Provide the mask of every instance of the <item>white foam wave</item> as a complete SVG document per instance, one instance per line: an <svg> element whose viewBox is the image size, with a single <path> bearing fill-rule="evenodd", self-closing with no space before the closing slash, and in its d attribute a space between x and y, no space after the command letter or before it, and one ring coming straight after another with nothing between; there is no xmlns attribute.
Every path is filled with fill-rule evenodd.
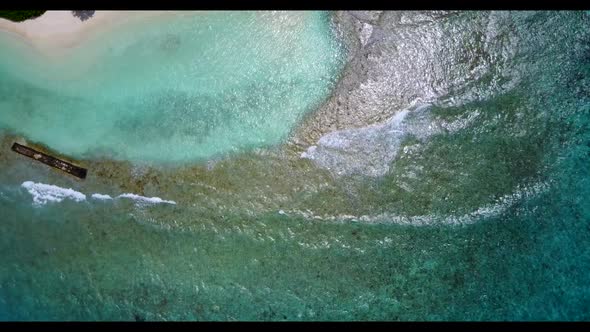
<svg viewBox="0 0 590 332"><path fill-rule="evenodd" d="M411 135L420 140L425 140L434 135L444 133L451 134L472 125L480 114L477 110L471 113L466 117L450 122L434 119L429 112L429 104L416 105L416 101L413 106L398 113L382 124L375 124L360 128L339 130L328 133L322 136L315 145L309 147L300 157L312 160L318 166L329 170L337 175L361 174L373 177L381 177L389 172L391 164L399 152L403 140L407 135Z"/></svg>
<svg viewBox="0 0 590 332"><path fill-rule="evenodd" d="M43 205L49 202L60 202L66 199L70 199L78 202L86 200L86 195L70 188L62 188L58 186L45 184L41 183L35 183L31 181L26 181L21 184L21 187L25 188L33 197L33 201L35 205Z"/></svg>
<svg viewBox="0 0 590 332"><path fill-rule="evenodd" d="M129 198L141 203L155 204L160 203L174 204L175 206L176 202L174 201L168 200L164 200L158 197L147 197L135 194L129 193L118 195L117 198Z"/></svg>
<svg viewBox="0 0 590 332"><path fill-rule="evenodd" d="M70 188L64 188L54 185L40 183L36 183L31 181L26 181L21 184L21 187L25 188L33 197L33 201L34 205L43 205L49 202L60 202L66 199L70 199L79 202L86 200L86 195ZM131 193L125 193L114 197L117 198L128 198L133 200L140 205L160 204L161 203L176 205L176 202L171 200L165 200L158 197L147 197ZM114 198L107 194L95 193L90 197L97 200L113 200Z"/></svg>
<svg viewBox="0 0 590 332"><path fill-rule="evenodd" d="M321 137L316 144L301 154L301 158L311 159L316 165L329 170L338 175L361 174L376 177L385 175L389 170L389 165L395 158L407 130L404 120L410 111L406 109L398 113L383 124L376 124L360 128L339 130L327 134Z"/></svg>
<svg viewBox="0 0 590 332"><path fill-rule="evenodd" d="M109 195L97 193L95 193L91 195L92 198L100 200L112 200L113 198Z"/></svg>

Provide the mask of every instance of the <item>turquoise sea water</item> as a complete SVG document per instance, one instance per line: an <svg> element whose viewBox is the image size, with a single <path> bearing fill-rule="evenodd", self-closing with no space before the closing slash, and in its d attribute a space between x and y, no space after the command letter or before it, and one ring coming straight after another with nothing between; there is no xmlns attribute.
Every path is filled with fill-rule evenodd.
<svg viewBox="0 0 590 332"><path fill-rule="evenodd" d="M406 91L434 91L421 108L409 107L404 119L347 131L319 140L310 160L279 148L304 115L326 99L342 69L338 35L330 28L329 16L308 12L303 31L289 25L273 45L264 31L274 26L257 27L266 18L281 26L297 14L213 14L209 19L227 34L197 73L225 65L237 73L235 87L212 71L207 89L191 82L198 79L180 68L198 42L164 61L168 69L152 68L160 57L158 43L132 44L128 54L145 53L147 57L128 67L117 61L113 51L83 79L73 76L59 87L16 76L12 67L2 65L0 115L3 133L39 140L65 154L89 158L131 159L132 165L112 168L116 175L90 171L86 182L70 179L11 153L6 139L0 154L0 320L588 320L590 304L590 80L590 16L583 12L468 12L428 19L421 16L382 17L381 39L374 41L367 80L358 89L369 89L356 113ZM84 193L87 199L34 204L33 197L59 197L55 192L30 192L20 185L25 181L57 185ZM137 187L114 183L118 175L143 184L140 195L172 200L177 204L148 204L122 198L103 200L91 198L93 192L116 196ZM161 165L162 161L202 163L228 151L235 153L205 168L187 172ZM195 18L162 29L178 29L182 44L202 22ZM240 23L257 31L244 36L260 47L251 49L232 39ZM107 104L114 106L89 122L75 110L94 111ZM176 148L158 148L176 140L193 148L185 154ZM213 126L206 136L191 136L191 126ZM248 101L250 83L267 98ZM226 98L234 94L239 112L233 114ZM72 141L75 130L89 131L88 137ZM118 71L122 84L104 85ZM230 55L260 52L258 60ZM40 129L40 123L52 123L55 133ZM258 131L247 123L265 119ZM115 138L125 137L129 144L117 146ZM144 163L160 165L158 170L146 170ZM98 94L93 102L87 100L91 90ZM282 52L287 45L300 51ZM22 129L22 119L33 121ZM250 73L259 67L261 77ZM164 80L177 84L171 90ZM354 99L357 89L346 94Z"/></svg>
<svg viewBox="0 0 590 332"><path fill-rule="evenodd" d="M128 24L85 41L58 59L50 62L31 50L23 57L27 47L6 36L6 47L19 49L2 54L0 93L6 97L2 99L3 115L1 125L74 157L95 156L137 161L170 162L202 159L246 148L273 145L282 141L300 117L323 101L335 79L342 61L339 46L331 36L327 16L322 13L291 13L220 12L158 17Z"/></svg>

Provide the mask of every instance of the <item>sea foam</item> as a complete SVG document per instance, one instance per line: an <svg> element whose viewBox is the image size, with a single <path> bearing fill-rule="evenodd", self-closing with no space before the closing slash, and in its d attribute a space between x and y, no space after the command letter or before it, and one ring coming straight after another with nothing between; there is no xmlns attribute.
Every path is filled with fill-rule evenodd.
<svg viewBox="0 0 590 332"><path fill-rule="evenodd" d="M79 202L86 200L86 195L70 188L64 188L54 185L40 183L36 183L31 181L26 181L21 184L21 187L25 188L33 197L33 201L34 205L43 205L49 202L60 202L66 199L70 199ZM108 194L94 193L90 197L97 200L112 200L120 198L128 198L134 200L136 204L141 206L145 205L166 203L176 205L176 202L171 200L165 200L158 197L147 197L131 193L126 193L119 195L114 198Z"/></svg>
<svg viewBox="0 0 590 332"><path fill-rule="evenodd" d="M399 112L383 123L358 128L338 130L323 135L319 140L300 155L301 158L310 159L318 166L328 170L339 176L343 175L360 174L373 177L385 176L389 171L392 162L398 154L405 138L410 135L421 141L425 141L434 135L446 133L451 134L469 126L475 121L480 114L477 110L464 117L450 122L434 118L430 113L430 104L419 104L415 101L412 106Z"/></svg>
<svg viewBox="0 0 590 332"><path fill-rule="evenodd" d="M158 197L149 197L141 196L136 194L128 193L127 193L117 196L117 198L129 198L135 200L136 202L143 203L154 204L161 203L174 204L175 206L176 202L174 201L168 200L164 200Z"/></svg>
<svg viewBox="0 0 590 332"><path fill-rule="evenodd" d="M78 202L86 200L86 195L70 188L62 188L58 186L45 184L41 183L35 183L31 181L26 181L21 184L21 187L25 188L33 197L33 201L35 205L43 205L49 202L60 202L66 199L70 199Z"/></svg>
<svg viewBox="0 0 590 332"><path fill-rule="evenodd" d="M338 175L361 174L376 177L385 175L389 170L389 165L396 156L407 131L404 120L409 111L404 109L383 124L376 124L361 128L339 130L326 134L319 139L316 145L310 147L301 154L301 158L310 159L317 165L333 172Z"/></svg>
<svg viewBox="0 0 590 332"><path fill-rule="evenodd" d="M97 193L95 193L91 195L92 198L102 200L112 200L112 197L109 195Z"/></svg>

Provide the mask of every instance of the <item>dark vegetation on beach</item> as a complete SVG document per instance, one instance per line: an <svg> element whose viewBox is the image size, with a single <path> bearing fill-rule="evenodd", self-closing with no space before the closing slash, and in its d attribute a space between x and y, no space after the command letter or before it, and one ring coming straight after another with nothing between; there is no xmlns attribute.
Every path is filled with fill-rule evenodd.
<svg viewBox="0 0 590 332"><path fill-rule="evenodd" d="M47 10L0 10L0 18L4 18L16 22L20 22L41 16Z"/></svg>
<svg viewBox="0 0 590 332"><path fill-rule="evenodd" d="M85 10L87 11L72 11L72 14L76 17L80 19L82 21L84 21L90 18L94 15L95 11L91 11Z"/></svg>

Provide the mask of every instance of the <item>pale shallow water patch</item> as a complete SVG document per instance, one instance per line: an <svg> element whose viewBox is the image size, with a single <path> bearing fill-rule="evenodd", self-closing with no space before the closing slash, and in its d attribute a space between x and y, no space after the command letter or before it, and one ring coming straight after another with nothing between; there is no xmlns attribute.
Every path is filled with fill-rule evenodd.
<svg viewBox="0 0 590 332"><path fill-rule="evenodd" d="M163 15L156 20L137 20L101 34L64 56L59 63L52 62L11 38L0 36L0 95L7 96L0 103L0 127L74 158L128 160L135 163L174 164L208 160L261 147L265 148L282 143L301 118L322 103L332 89L342 65L342 47L332 32L328 12L208 12L197 15Z"/></svg>

